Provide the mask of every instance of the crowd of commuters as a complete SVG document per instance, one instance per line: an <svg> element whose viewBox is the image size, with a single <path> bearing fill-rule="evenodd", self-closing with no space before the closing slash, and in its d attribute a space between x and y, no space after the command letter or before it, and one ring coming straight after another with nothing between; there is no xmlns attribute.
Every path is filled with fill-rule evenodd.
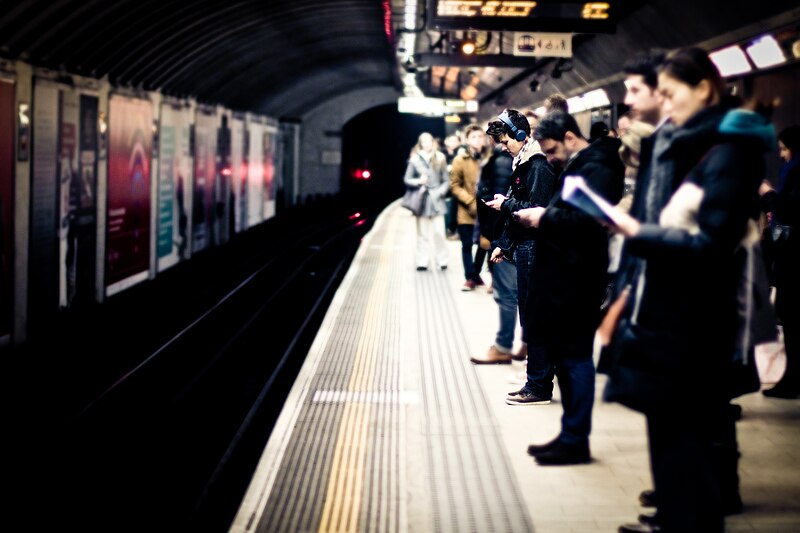
<svg viewBox="0 0 800 533"><path fill-rule="evenodd" d="M433 253L442 268L447 263L437 254L447 228L433 217L446 213L442 199L449 193L456 207L455 225L462 247L465 291L484 285L480 273L486 253L499 315L498 335L487 353L470 358L474 364L509 364L513 359L528 360L524 385L505 398L508 405L549 405L556 377L563 409L559 434L548 443L529 445L528 452L541 465L576 465L592 460L589 443L596 371L609 375L603 397L642 413L646 419L653 489L641 492L639 502L657 509L618 531L724 531L724 516L741 512L736 425L740 412L730 399L760 389L752 343L742 345L742 329L754 329L753 308L740 303L754 276L742 274L763 242L765 262L757 253L758 268L769 272L787 360L784 377L763 395L776 398L800 398L800 364L798 346L800 248L796 222L800 207L800 126L790 126L776 135L768 106L731 97L714 63L700 48L685 48L668 53L646 53L625 63L626 113L617 118L616 127L596 121L585 138L562 95L550 95L543 116L508 108L484 127L469 125L448 160L431 148L432 138L424 133L408 165L406 184L430 186L432 206L418 222L417 268L426 269ZM608 220L599 220L571 204L564 196L565 177L576 175L613 206ZM595 370L594 345L600 324L612 324ZM778 152L784 163L776 180L766 176L766 157ZM520 352L512 353L518 319L522 335ZM441 168L450 160L449 181Z"/></svg>

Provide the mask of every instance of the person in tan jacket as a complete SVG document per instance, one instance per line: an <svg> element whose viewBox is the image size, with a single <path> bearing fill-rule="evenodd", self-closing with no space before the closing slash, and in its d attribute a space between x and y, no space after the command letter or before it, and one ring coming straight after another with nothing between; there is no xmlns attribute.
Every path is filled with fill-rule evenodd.
<svg viewBox="0 0 800 533"><path fill-rule="evenodd" d="M475 124L471 124L465 128L465 136L468 148L466 152L455 157L453 161L450 176L450 190L457 204L457 229L462 247L462 261L464 269L465 281L461 291L472 291L477 286L483 286L484 282L478 274L487 252L478 246L473 257L473 249L475 242L475 231L477 216L477 184L480 174L481 164L486 152L486 137L481 127Z"/></svg>

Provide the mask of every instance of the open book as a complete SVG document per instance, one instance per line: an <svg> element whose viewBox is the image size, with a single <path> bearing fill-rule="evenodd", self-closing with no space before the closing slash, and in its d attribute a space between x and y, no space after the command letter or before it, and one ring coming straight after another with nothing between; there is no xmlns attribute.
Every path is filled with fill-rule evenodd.
<svg viewBox="0 0 800 533"><path fill-rule="evenodd" d="M615 207L588 186L582 176L566 176L565 178L561 196L564 201L582 210L595 218L603 225L615 227L619 227L617 211Z"/></svg>

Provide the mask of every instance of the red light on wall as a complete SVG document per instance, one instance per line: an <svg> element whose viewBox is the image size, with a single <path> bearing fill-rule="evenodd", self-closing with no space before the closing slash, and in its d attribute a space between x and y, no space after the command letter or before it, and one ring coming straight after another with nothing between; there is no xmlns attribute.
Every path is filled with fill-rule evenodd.
<svg viewBox="0 0 800 533"><path fill-rule="evenodd" d="M354 178L361 180L369 180L371 177L371 173L372 172L367 169L356 169L353 173Z"/></svg>

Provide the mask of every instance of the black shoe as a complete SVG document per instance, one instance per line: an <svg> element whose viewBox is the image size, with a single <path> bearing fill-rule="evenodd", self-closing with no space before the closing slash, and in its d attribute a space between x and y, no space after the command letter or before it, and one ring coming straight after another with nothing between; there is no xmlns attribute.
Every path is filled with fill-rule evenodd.
<svg viewBox="0 0 800 533"><path fill-rule="evenodd" d="M444 265L440 266L441 271L446 271L448 267L447 265Z"/></svg>
<svg viewBox="0 0 800 533"><path fill-rule="evenodd" d="M549 450L559 442L558 436L550 442L544 444L538 445L533 444L528 446L527 451L528 454L534 457Z"/></svg>
<svg viewBox="0 0 800 533"><path fill-rule="evenodd" d="M657 515L656 513L650 514L643 514L638 515L638 521L642 524L649 526L659 526Z"/></svg>
<svg viewBox="0 0 800 533"><path fill-rule="evenodd" d="M559 441L548 450L536 455L536 462L540 465L572 465L589 463L591 460L589 448L588 444L569 444Z"/></svg>
<svg viewBox="0 0 800 533"><path fill-rule="evenodd" d="M417 269L415 270L420 271L426 271L429 269L425 266L419 266L415 268Z"/></svg>
<svg viewBox="0 0 800 533"><path fill-rule="evenodd" d="M551 403L551 399L542 398L533 393L533 392L526 384L518 391L509 393L505 401L506 404L511 405L546 405Z"/></svg>
<svg viewBox="0 0 800 533"><path fill-rule="evenodd" d="M631 523L619 526L618 531L620 533L657 533L662 531L659 526L653 526L645 524L639 523Z"/></svg>
<svg viewBox="0 0 800 533"><path fill-rule="evenodd" d="M762 394L767 397L785 399L797 399L800 395L800 391L797 387L778 382L775 386L770 389L764 390L763 389Z"/></svg>
<svg viewBox="0 0 800 533"><path fill-rule="evenodd" d="M640 493L639 498L640 504L644 507L657 507L657 503L655 490L645 490Z"/></svg>

